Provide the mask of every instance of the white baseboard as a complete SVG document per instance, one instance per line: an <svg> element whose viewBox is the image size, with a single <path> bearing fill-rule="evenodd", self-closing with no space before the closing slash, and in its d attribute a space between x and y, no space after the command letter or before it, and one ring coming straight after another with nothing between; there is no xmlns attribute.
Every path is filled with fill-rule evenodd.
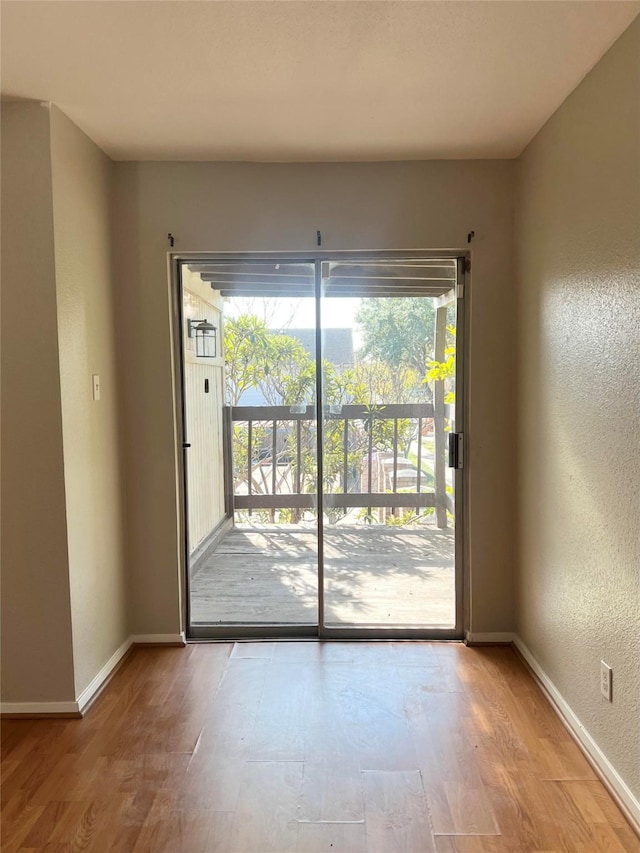
<svg viewBox="0 0 640 853"><path fill-rule="evenodd" d="M5 715L51 715L53 716L80 715L80 709L77 701L62 701L58 702L24 702L20 703L4 702L0 703L0 714Z"/></svg>
<svg viewBox="0 0 640 853"><path fill-rule="evenodd" d="M113 671L132 645L132 638L128 637L101 669L87 687L81 693L77 698L77 703L81 714L93 698L100 690Z"/></svg>
<svg viewBox="0 0 640 853"><path fill-rule="evenodd" d="M38 715L65 716L72 715L81 716L94 697L102 688L115 668L133 644L165 645L186 645L185 634L182 632L173 634L156 634L130 635L100 670L85 689L81 692L76 701L56 702L24 702L20 703L4 702L0 703L0 714L6 716L10 715L25 716Z"/></svg>
<svg viewBox="0 0 640 853"><path fill-rule="evenodd" d="M133 635L129 638L133 644L155 644L162 645L166 644L179 645L186 645L186 641L184 632L172 634L145 634Z"/></svg>
<svg viewBox="0 0 640 853"><path fill-rule="evenodd" d="M495 632L483 633L467 631L465 634L465 641L470 644L509 644L513 642L515 635L511 632Z"/></svg>
<svg viewBox="0 0 640 853"><path fill-rule="evenodd" d="M522 640L516 635L512 641L537 678L548 699L553 705L589 761L636 831L640 834L640 801L637 799L567 702Z"/></svg>
<svg viewBox="0 0 640 853"><path fill-rule="evenodd" d="M111 673L133 644L173 644L186 645L184 633L173 634L132 635L123 643L95 677L86 689L78 696L77 701L80 712L84 710L109 677Z"/></svg>

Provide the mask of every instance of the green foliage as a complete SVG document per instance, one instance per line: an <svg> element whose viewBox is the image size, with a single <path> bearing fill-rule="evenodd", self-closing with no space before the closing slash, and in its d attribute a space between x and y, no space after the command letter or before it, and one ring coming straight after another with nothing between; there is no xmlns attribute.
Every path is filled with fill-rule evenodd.
<svg viewBox="0 0 640 853"><path fill-rule="evenodd" d="M424 458L421 459L422 473L422 479L421 481L424 487L431 490L435 485L435 477L432 469ZM411 463L417 467L418 461L416 452L410 451L407 455ZM428 442L424 442L422 447L426 449ZM433 446L431 449L431 453L435 452Z"/></svg>
<svg viewBox="0 0 640 853"><path fill-rule="evenodd" d="M398 368L409 367L418 372L419 376L424 376L427 369L427 359L433 348L435 321L435 311L432 299L421 297L413 298L379 298L363 300L356 316L357 322L361 325L363 333L363 344L362 355Z"/></svg>
<svg viewBox="0 0 640 853"><path fill-rule="evenodd" d="M378 405L409 402L421 394L420 373L410 366L404 365L395 365L373 358L357 362L353 367L342 372L340 379L344 395L349 398L349 402L367 405Z"/></svg>
<svg viewBox="0 0 640 853"><path fill-rule="evenodd" d="M456 332L455 326L449 324L446 329L447 335L447 345L444 350L444 361L430 360L428 363L428 369L424 379L424 383L431 383L441 381L445 382L445 394L444 403L455 403L455 392L453 389L455 381L455 374L456 364L455 360L456 350L455 344Z"/></svg>
<svg viewBox="0 0 640 853"><path fill-rule="evenodd" d="M288 335L269 333L266 341L265 360L259 384L266 400L272 405L308 404L313 402L316 376L315 363L301 343Z"/></svg>
<svg viewBox="0 0 640 853"><path fill-rule="evenodd" d="M271 336L264 322L253 315L245 314L226 320L224 326L224 348L226 364L227 391L230 405L237 405L243 393L249 388L258 386L263 377L269 349Z"/></svg>
<svg viewBox="0 0 640 853"><path fill-rule="evenodd" d="M370 525L378 522L378 520L374 514L370 512L367 508L363 508L358 511L357 516L358 520Z"/></svg>
<svg viewBox="0 0 640 853"><path fill-rule="evenodd" d="M388 526L396 526L401 527L414 525L419 522L419 514L418 516L414 510L404 510L396 515L387 515L385 519L385 524Z"/></svg>
<svg viewBox="0 0 640 853"><path fill-rule="evenodd" d="M270 331L263 320L251 314L242 314L226 320L224 331L227 394L230 405L238 405L244 392L251 388L259 388L268 404L273 405L309 404L313 402L315 386L315 363L299 340L285 334ZM246 482L249 469L252 473L252 491L269 493L271 471L258 463L263 458L271 460L273 444L273 425L254 421L252 429L251 460L248 459L248 425L241 423L233 424L233 455L234 481L238 485ZM312 423L303 420L301 427L301 463L300 480L302 492L315 492L315 429ZM295 422L283 422L277 427L275 463L289 462L292 477L297 478L297 458L291 459L289 455L291 448L295 446ZM282 523L300 521L300 510L279 510L277 520ZM273 511L267 515L273 523L277 519ZM283 477L283 471L278 470L277 478ZM254 517L263 517L254 513Z"/></svg>
<svg viewBox="0 0 640 853"><path fill-rule="evenodd" d="M409 456L417 434L417 420L399 418L396 431L393 419L384 417L385 406L430 399L429 383L439 381L450 382L455 373L455 329L448 329L450 339L443 363L426 359L433 347L434 315L432 299L365 299L357 317L364 330L364 355L351 367L341 370L325 359L322 364L323 402L331 406L355 404L367 407L363 417L348 422L348 443L345 461L345 422L341 416L325 418L323 440L323 488L326 493L344 493L366 487L368 452L391 452L397 440L399 455ZM238 406L246 389L259 388L269 406L312 405L315 399L316 363L299 340L283 332L269 331L265 321L249 313L226 319L224 327L228 404ZM276 484L287 478L286 491L299 481L301 493L317 492L317 436L315 420L277 421L276 456L273 460L273 423L253 421L250 460L248 456L248 424L233 424L233 464L236 487L246 491L249 470L254 494L271 492L272 464L276 463ZM298 523L305 515L301 509L254 511L252 517L279 523ZM411 510L388 517L388 525L416 524L419 516ZM358 514L358 519L371 524L378 519L363 509ZM327 510L334 522L343 515L343 509ZM300 454L296 453L299 424Z"/></svg>
<svg viewBox="0 0 640 853"><path fill-rule="evenodd" d="M429 382L437 381L441 381L455 377L455 351L452 347L445 350L445 360L441 362L433 360L428 363L429 370L426 375L425 380Z"/></svg>
<svg viewBox="0 0 640 853"><path fill-rule="evenodd" d="M278 512L278 523L284 524L295 523L298 519L296 515L296 510L291 508L281 508Z"/></svg>
<svg viewBox="0 0 640 853"><path fill-rule="evenodd" d="M366 433L372 432L373 446L382 450L393 449L394 429L393 420L378 417L378 413L383 412L385 404L404 403L413 398L420 387L419 374L412 368L407 366L395 368L384 362L373 359L356 363L353 368L345 370L334 381L334 385L337 389L336 402L360 404L368 407L367 413L361 424ZM398 423L398 442L403 454L407 453L414 436L414 425L409 419L400 419Z"/></svg>
<svg viewBox="0 0 640 853"><path fill-rule="evenodd" d="M242 314L237 317L226 320L224 327L224 344L226 360L226 379L230 405L238 405L243 393L250 388L259 388L270 405L309 404L313 402L316 376L315 360L310 356L300 341L283 333L269 331L264 321L254 315ZM335 372L332 364L325 362L325 369L327 376Z"/></svg>

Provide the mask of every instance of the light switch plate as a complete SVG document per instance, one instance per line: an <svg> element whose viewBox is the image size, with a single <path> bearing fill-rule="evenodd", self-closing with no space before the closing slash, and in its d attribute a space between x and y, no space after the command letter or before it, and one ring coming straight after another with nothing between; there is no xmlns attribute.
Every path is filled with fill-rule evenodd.
<svg viewBox="0 0 640 853"><path fill-rule="evenodd" d="M100 384L100 378L98 374L94 374L92 377L93 399L95 401L100 400L100 391L101 393Z"/></svg>

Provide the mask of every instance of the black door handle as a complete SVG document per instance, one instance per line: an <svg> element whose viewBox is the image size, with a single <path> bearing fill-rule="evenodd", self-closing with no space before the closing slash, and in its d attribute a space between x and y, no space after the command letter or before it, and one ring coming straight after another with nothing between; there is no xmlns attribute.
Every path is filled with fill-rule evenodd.
<svg viewBox="0 0 640 853"><path fill-rule="evenodd" d="M457 468L457 435L454 433L448 433L448 468Z"/></svg>
<svg viewBox="0 0 640 853"><path fill-rule="evenodd" d="M448 433L448 467L456 469L463 467L462 442L463 437L462 433Z"/></svg>
<svg viewBox="0 0 640 853"><path fill-rule="evenodd" d="M183 442L182 446L184 450L185 449L192 447L190 443Z"/></svg>

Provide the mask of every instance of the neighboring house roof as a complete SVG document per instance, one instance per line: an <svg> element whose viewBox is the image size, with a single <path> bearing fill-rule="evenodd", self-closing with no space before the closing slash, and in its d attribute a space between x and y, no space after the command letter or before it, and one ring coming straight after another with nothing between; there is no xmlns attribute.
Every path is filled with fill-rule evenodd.
<svg viewBox="0 0 640 853"><path fill-rule="evenodd" d="M259 388L252 387L245 390L242 395L238 405L242 406L264 406L268 405L267 401Z"/></svg>
<svg viewBox="0 0 640 853"><path fill-rule="evenodd" d="M322 331L322 349L324 358L338 367L344 368L353 366L354 362L353 333L351 328L329 328ZM300 329L268 330L272 333L279 333L299 340L309 354L315 357L316 337L315 329L304 328ZM246 406L263 406L268 404L259 388L249 388L242 395L239 405Z"/></svg>
<svg viewBox="0 0 640 853"><path fill-rule="evenodd" d="M322 331L322 352L324 358L337 366L344 367L351 367L354 363L353 330L349 328L327 328ZM316 330L308 328L296 329L290 328L282 330L270 330L270 331L289 336L300 341L310 355L315 357L316 339Z"/></svg>

